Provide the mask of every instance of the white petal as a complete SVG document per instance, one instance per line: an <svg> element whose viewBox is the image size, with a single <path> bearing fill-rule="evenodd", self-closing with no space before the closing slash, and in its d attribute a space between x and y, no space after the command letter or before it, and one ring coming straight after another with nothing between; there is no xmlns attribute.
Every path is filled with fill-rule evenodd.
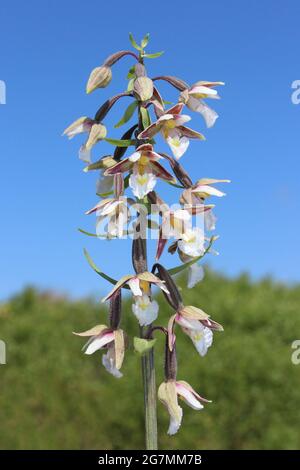
<svg viewBox="0 0 300 470"><path fill-rule="evenodd" d="M141 156L141 152L134 152L129 158L129 159L131 162L135 162L139 160Z"/></svg>
<svg viewBox="0 0 300 470"><path fill-rule="evenodd" d="M204 244L205 240L203 231L198 227L191 229L187 229L183 235L181 240L179 240L178 245L178 249L184 253L184 254L192 257L196 257L202 255L204 251Z"/></svg>
<svg viewBox="0 0 300 470"><path fill-rule="evenodd" d="M89 163L91 163L91 150L86 149L86 147L87 146L83 145L80 147L79 154L79 158L83 161Z"/></svg>
<svg viewBox="0 0 300 470"><path fill-rule="evenodd" d="M136 301L132 306L132 310L134 314L137 318L141 326L145 326L150 324L155 321L158 315L159 307L158 303L155 301L151 301L147 295L143 295L142 297L137 297Z"/></svg>
<svg viewBox="0 0 300 470"><path fill-rule="evenodd" d="M185 153L189 145L189 140L186 136L181 136L180 133L176 133L172 130L169 134L166 140L172 151L175 157L178 159Z"/></svg>
<svg viewBox="0 0 300 470"><path fill-rule="evenodd" d="M114 334L111 332L100 336L96 336L91 339L87 344L87 347L85 351L85 354L90 355L109 343L114 340Z"/></svg>
<svg viewBox="0 0 300 470"><path fill-rule="evenodd" d="M208 196L214 196L221 197L225 196L225 193L211 186L207 185L200 185L196 187L192 192L198 193L202 193Z"/></svg>
<svg viewBox="0 0 300 470"><path fill-rule="evenodd" d="M115 377L118 378L120 378L124 375L116 368L115 364L114 355L114 348L109 348L108 352L102 356L102 363L106 370Z"/></svg>
<svg viewBox="0 0 300 470"><path fill-rule="evenodd" d="M140 282L138 278L133 278L128 281L128 284L134 296L141 296L143 295L142 291L140 287Z"/></svg>
<svg viewBox="0 0 300 470"><path fill-rule="evenodd" d="M196 410L199 410L203 408L203 406L201 403L195 396L191 391L182 384L180 384L176 383L176 390L178 394L185 402L188 405L192 408Z"/></svg>
<svg viewBox="0 0 300 470"><path fill-rule="evenodd" d="M194 319L187 318L182 315L178 314L175 318L176 323L178 323L182 328L183 326L184 331L190 335L190 330L193 331L198 331L198 330L202 332L203 328L203 326L198 320ZM188 332L185 330L189 330Z"/></svg>
<svg viewBox="0 0 300 470"><path fill-rule="evenodd" d="M178 420L174 419L174 417L172 416L170 416L170 421L169 428L167 432L169 435L173 435L177 433L177 432L180 427L182 420L183 412L181 407L179 407L180 411L180 419Z"/></svg>
<svg viewBox="0 0 300 470"><path fill-rule="evenodd" d="M175 118L175 120L176 126L180 126L191 120L191 117L188 115L180 115L180 116Z"/></svg>
<svg viewBox="0 0 300 470"><path fill-rule="evenodd" d="M189 94L194 95L207 95L207 97L215 96L217 95L217 91L215 89L201 85L198 85L194 86L190 89Z"/></svg>
<svg viewBox="0 0 300 470"><path fill-rule="evenodd" d="M192 288L199 282L203 280L204 275L204 271L202 266L197 264L198 263L195 263L189 267L188 276L187 288Z"/></svg>
<svg viewBox="0 0 300 470"><path fill-rule="evenodd" d="M133 173L130 177L129 182L129 186L131 187L133 194L137 197L141 199L142 198L150 192L152 191L156 184L157 180L156 176L154 174L150 173L138 174L140 173Z"/></svg>
<svg viewBox="0 0 300 470"><path fill-rule="evenodd" d="M197 350L201 356L205 356L209 347L212 345L213 339L213 335L212 331L208 328L204 326L202 331L190 331L189 334Z"/></svg>
<svg viewBox="0 0 300 470"><path fill-rule="evenodd" d="M212 109L204 102L193 97L190 97L187 103L187 106L192 110L201 114L203 117L208 128L212 127L215 123L216 119L218 118L218 114Z"/></svg>

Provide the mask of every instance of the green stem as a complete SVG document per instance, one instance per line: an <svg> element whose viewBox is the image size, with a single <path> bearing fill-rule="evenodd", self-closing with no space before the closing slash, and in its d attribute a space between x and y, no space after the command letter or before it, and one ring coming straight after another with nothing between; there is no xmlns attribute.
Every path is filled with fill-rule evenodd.
<svg viewBox="0 0 300 470"><path fill-rule="evenodd" d="M145 442L147 450L158 450L157 437L157 417L156 384L155 370L154 359L154 350L153 348L142 357L142 370L144 390L144 398L145 420Z"/></svg>
<svg viewBox="0 0 300 470"><path fill-rule="evenodd" d="M143 385L144 393L144 404L145 426L145 444L147 450L158 450L157 435L157 398L156 383L154 357L154 350L153 348L146 353L146 354L142 356L141 362L142 368ZM147 241L145 237L144 242L144 250L145 256L144 263L144 270L147 270ZM143 129L140 108L140 104L138 110L139 124L138 129L140 133ZM140 335L143 339L145 335L142 326L140 330Z"/></svg>

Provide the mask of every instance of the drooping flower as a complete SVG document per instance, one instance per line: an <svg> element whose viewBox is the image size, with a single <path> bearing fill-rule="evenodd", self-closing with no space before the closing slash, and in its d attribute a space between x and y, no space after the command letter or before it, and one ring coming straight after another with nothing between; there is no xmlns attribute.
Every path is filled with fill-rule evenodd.
<svg viewBox="0 0 300 470"><path fill-rule="evenodd" d="M156 184L157 177L167 181L174 181L173 176L166 170L163 167L158 161L162 158L158 153L154 152L151 144L143 144L137 148L135 152L130 156L117 163L113 166L107 169L104 174L107 175L113 175L119 173L124 173L130 171L131 175L129 181L129 185L132 189L134 195L139 198L143 197L153 190Z"/></svg>
<svg viewBox="0 0 300 470"><path fill-rule="evenodd" d="M122 377L122 373L120 371L124 358L125 346L124 330L110 328L105 325L97 325L89 330L79 333L73 333L76 335L84 337L91 337L84 347L85 354L90 355L101 349L106 349L107 353L102 358L102 362L107 371L118 378Z"/></svg>
<svg viewBox="0 0 300 470"><path fill-rule="evenodd" d="M202 204L207 198L211 196L222 197L226 195L225 193L211 186L217 183L230 183L230 180L224 179L220 179L202 178L195 183L192 187L185 189L181 195L180 200L180 204L187 205L191 207L197 207Z"/></svg>
<svg viewBox="0 0 300 470"><path fill-rule="evenodd" d="M95 122L94 120L85 116L79 118L64 130L63 135L65 135L70 139L79 134L86 132L90 132L90 131L92 127Z"/></svg>
<svg viewBox="0 0 300 470"><path fill-rule="evenodd" d="M200 113L203 117L206 123L207 127L212 127L219 115L202 100L206 98L217 99L220 98L217 92L213 87L219 85L224 85L224 82L218 82L198 81L188 89L184 90L180 95L180 100L187 105L190 110Z"/></svg>
<svg viewBox="0 0 300 470"><path fill-rule="evenodd" d="M164 284L166 283L153 274L147 271L139 274L131 275L125 275L116 283L114 287L101 301L104 302L112 297L113 294L126 285L129 287L132 293L136 297L141 297L145 294L149 294L149 290L150 284L154 284L167 293L170 293Z"/></svg>
<svg viewBox="0 0 300 470"><path fill-rule="evenodd" d="M96 213L97 219L96 227L98 232L100 233L100 228L104 220L108 219L107 232L108 237L122 237L124 233L124 226L129 223L130 217L130 212L128 204L135 202L126 197L121 196L113 198L107 198L102 200L98 203L91 209L86 212L86 215Z"/></svg>
<svg viewBox="0 0 300 470"><path fill-rule="evenodd" d="M178 402L178 398L182 399L187 405L196 410L200 410L203 408L202 402L208 403L209 401L200 396L186 381L168 380L161 384L158 390L158 399L164 404L168 411L170 417L170 421L168 431L167 431L169 435L174 435L180 427L183 415L183 411Z"/></svg>
<svg viewBox="0 0 300 470"><path fill-rule="evenodd" d="M212 345L213 337L212 330L223 331L223 327L219 324L211 319L203 310L193 306L185 306L176 312L177 313L170 318L168 327L170 334L173 330L175 322L176 323L181 326L182 330L190 337L200 355L203 356L207 353L208 348Z"/></svg>
<svg viewBox="0 0 300 470"><path fill-rule="evenodd" d="M101 66L93 69L89 77L86 88L86 91L88 94L98 88L103 88L107 86L110 82L112 78L112 72L110 67L105 65Z"/></svg>
<svg viewBox="0 0 300 470"><path fill-rule="evenodd" d="M135 301L132 305L132 310L134 314L138 320L140 325L143 326L150 325L154 321L155 321L158 315L159 307L158 303L154 300L151 300L149 296L144 294L145 295L135 297Z"/></svg>
<svg viewBox="0 0 300 470"><path fill-rule="evenodd" d="M87 132L89 134L87 139L85 143L80 147L79 154L79 158L86 162L91 163L91 149L98 141L102 140L106 137L107 131L105 126L100 123L96 123L96 121L87 117L81 117L68 126L62 134L65 135L70 139L79 134Z"/></svg>
<svg viewBox="0 0 300 470"><path fill-rule="evenodd" d="M189 145L189 139L197 139L204 140L204 136L201 134L183 125L191 119L190 116L181 114L184 104L185 103L179 103L174 106L162 114L155 123L152 124L139 134L138 139L150 139L159 132L160 132L170 147L175 157L178 159L185 153Z"/></svg>
<svg viewBox="0 0 300 470"><path fill-rule="evenodd" d="M84 161L87 162L91 162L91 151L94 145L98 142L102 140L106 137L107 133L106 127L102 124L93 124L93 125L89 133L89 135L87 141L80 147L79 154L79 158Z"/></svg>

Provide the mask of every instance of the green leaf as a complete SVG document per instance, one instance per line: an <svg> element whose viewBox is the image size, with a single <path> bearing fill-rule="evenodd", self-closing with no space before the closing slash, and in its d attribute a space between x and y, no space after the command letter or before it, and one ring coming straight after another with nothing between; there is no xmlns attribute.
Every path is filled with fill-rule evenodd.
<svg viewBox="0 0 300 470"><path fill-rule="evenodd" d="M152 349L156 341L156 339L153 339L149 340L137 337L134 337L134 349L138 354L143 355L145 354Z"/></svg>
<svg viewBox="0 0 300 470"><path fill-rule="evenodd" d="M141 47L144 49L148 44L150 38L150 34L148 32L144 37L141 42Z"/></svg>
<svg viewBox="0 0 300 470"><path fill-rule="evenodd" d="M191 266L195 263L197 262L205 256L211 247L216 238L214 237L216 236L212 236L206 249L203 254L198 257L194 258L193 260L186 263L170 269L168 270L169 274L173 275L177 274L182 271Z"/></svg>
<svg viewBox="0 0 300 470"><path fill-rule="evenodd" d="M79 232L88 236L95 237L97 238L98 237L97 234L86 231L80 228L78 228L78 230Z"/></svg>
<svg viewBox="0 0 300 470"><path fill-rule="evenodd" d="M150 116L148 110L142 106L140 109L142 120L143 125L144 129L148 127L151 123Z"/></svg>
<svg viewBox="0 0 300 470"><path fill-rule="evenodd" d="M105 138L104 140L109 143L116 146L121 147L128 147L136 144L136 141L134 140L115 139Z"/></svg>
<svg viewBox="0 0 300 470"><path fill-rule="evenodd" d="M127 79L137 78L136 77L135 70L135 66L132 66L129 70L127 75Z"/></svg>
<svg viewBox="0 0 300 470"><path fill-rule="evenodd" d="M84 249L84 254L89 264L94 271L103 278L110 282L110 283L114 285L118 282L117 281L104 273L97 267L88 253L86 249ZM127 288L127 286L123 286L126 288Z"/></svg>
<svg viewBox="0 0 300 470"><path fill-rule="evenodd" d="M121 127L124 124L129 121L133 114L138 104L138 102L137 101L133 101L127 108L122 118L121 119L114 127L117 128Z"/></svg>
<svg viewBox="0 0 300 470"><path fill-rule="evenodd" d="M153 59L153 58L157 58L161 56L164 52L165 51L160 51L160 52L149 54L143 54L143 57Z"/></svg>
<svg viewBox="0 0 300 470"><path fill-rule="evenodd" d="M134 48L141 52L143 51L143 48L137 44L134 38L133 37L132 33L129 33L129 39L131 43Z"/></svg>

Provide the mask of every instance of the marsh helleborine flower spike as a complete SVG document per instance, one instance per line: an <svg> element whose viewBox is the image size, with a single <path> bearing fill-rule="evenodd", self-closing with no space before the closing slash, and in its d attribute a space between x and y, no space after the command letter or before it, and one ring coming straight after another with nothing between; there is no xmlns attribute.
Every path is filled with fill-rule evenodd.
<svg viewBox="0 0 300 470"><path fill-rule="evenodd" d="M196 263L210 250L215 237L206 235L206 230L214 230L216 219L212 212L213 204L206 204L206 199L212 196L222 197L225 193L215 188L214 184L229 181L205 178L195 181L177 160L186 152L191 139L204 140L203 134L185 126L191 117L182 113L184 106L188 109L201 113L208 127L212 126L218 116L216 112L208 107L205 100L219 98L215 88L220 82L199 81L190 87L183 79L169 75L161 75L148 79L145 63L148 58L160 57L161 53L148 54L145 50L149 41L149 33L138 44L130 33L130 43L137 52L122 50L112 54L98 67L91 72L86 87L87 94L107 86L112 79L112 66L123 57L129 56L136 62L130 67L127 77L129 81L126 90L107 98L98 108L93 119L82 115L63 132L70 139L78 134L87 133L87 138L79 153L80 158L89 163L83 170L87 172L94 170L101 173L96 189L99 202L85 213L96 213L96 234L87 234L102 238L115 238L133 234L132 249L133 274L126 275L117 281L99 269L87 255L87 260L94 270L114 286L102 301L109 301L109 325L101 324L77 335L90 338L84 348L85 354L90 355L103 350L102 363L107 371L116 377L120 377L125 348L125 334L120 327L121 317L121 288L127 288L132 298L132 311L140 326L140 338L134 341L136 352L143 354L142 364L144 381L146 449L157 449L156 395L153 345L156 339L153 333L160 332L166 335L165 362L165 380L159 387L158 396L170 414L169 434L175 434L181 425L183 411L179 403L179 398L196 410L202 409L204 400L187 382L177 380L177 366L175 329L179 326L191 339L200 355L204 356L212 343L214 330L222 331L222 327L199 308L185 305L173 275L189 268L188 287L193 287L203 276L203 268ZM156 260L160 259L169 240L173 239L168 248L169 253L178 255L183 264L169 270L160 263L155 263L150 269L148 264L149 256L147 248L148 229L158 230ZM131 101L115 128L125 125L137 110L137 117L131 126L115 138L106 138L107 132L104 120L115 104L123 97ZM154 285L159 287L173 312L166 327L152 323L158 318L159 307L151 291ZM164 203L156 188L158 179L182 190L179 208ZM158 80L163 80L173 86L179 93L176 104L165 110L166 101L156 86ZM111 155L106 155L95 162L91 163L91 150L101 140L116 147ZM159 132L171 149L173 157L158 150L154 138ZM201 217L202 227L194 224L194 216ZM134 198L125 196L127 189L132 191ZM170 167L170 172L163 167L166 159ZM135 147L134 151L129 152L128 147ZM158 216L158 222L153 217Z"/></svg>

